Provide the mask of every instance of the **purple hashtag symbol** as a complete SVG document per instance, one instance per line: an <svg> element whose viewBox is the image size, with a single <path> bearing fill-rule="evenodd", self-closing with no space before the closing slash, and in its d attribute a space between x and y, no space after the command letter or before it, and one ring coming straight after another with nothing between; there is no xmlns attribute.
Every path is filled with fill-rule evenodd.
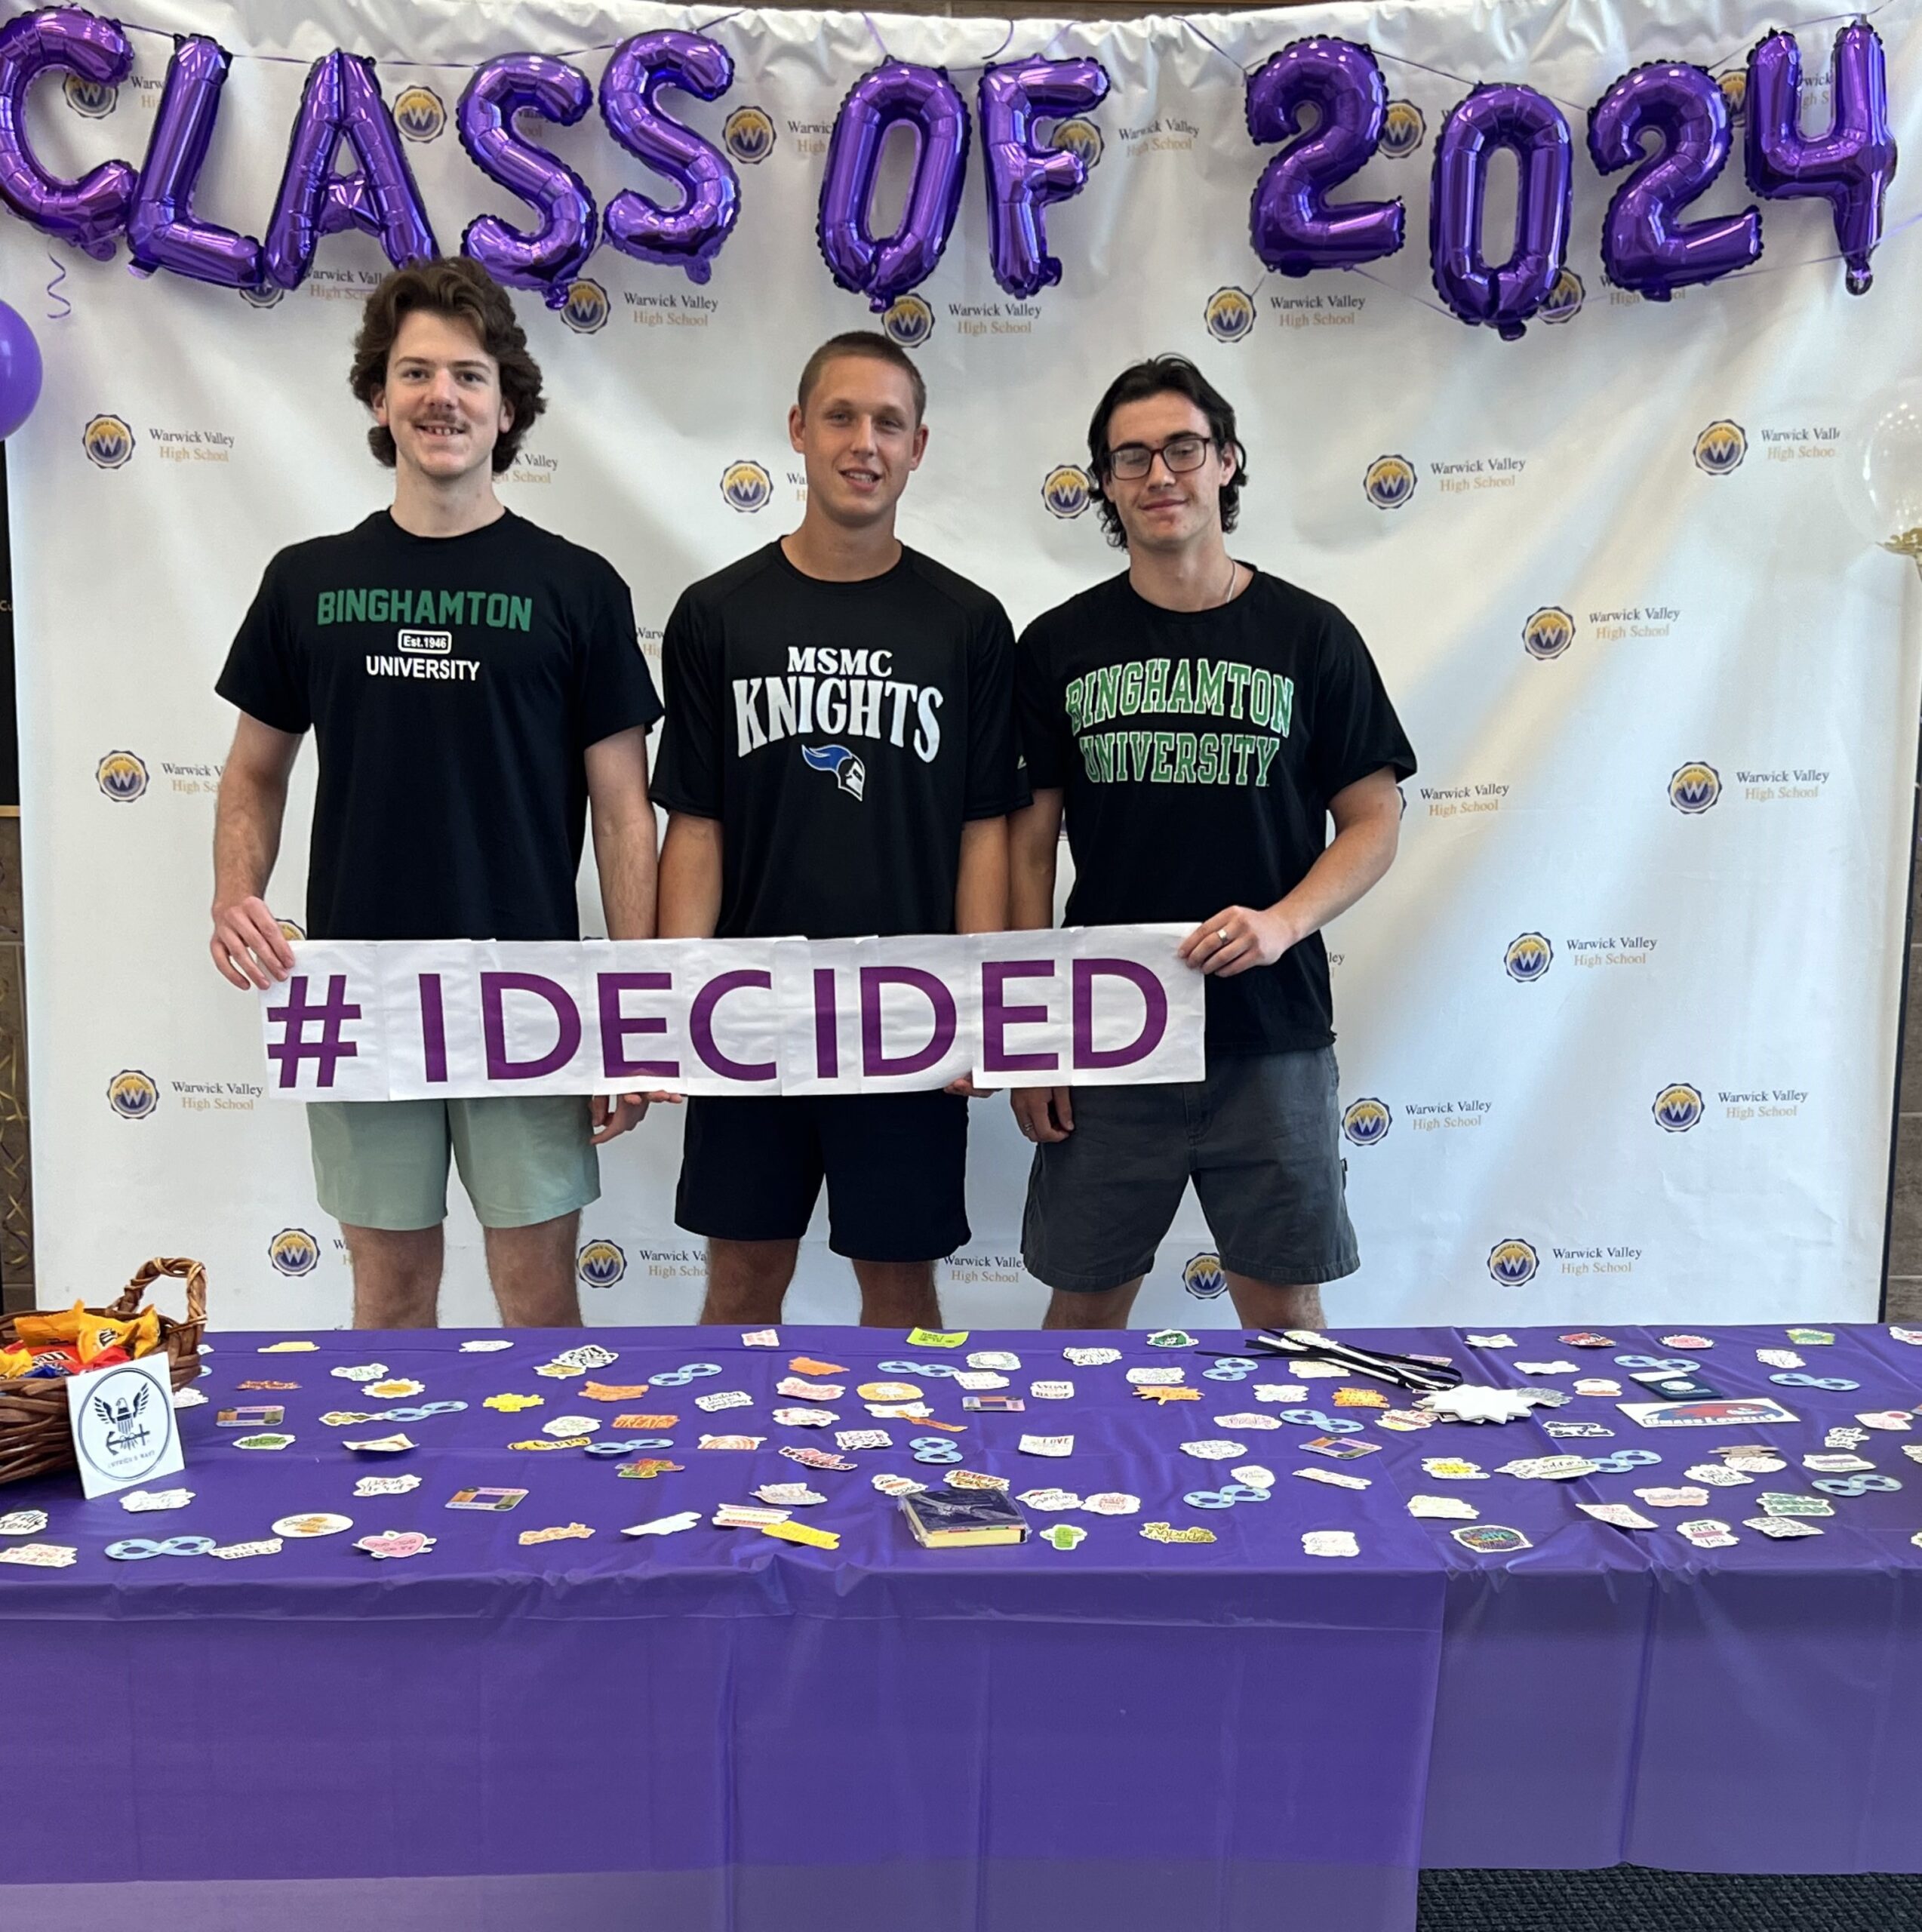
<svg viewBox="0 0 1922 1932"><path fill-rule="evenodd" d="M317 1063L316 1085L331 1088L338 1060L358 1055L358 1045L341 1038L345 1022L361 1017L361 1007L346 1001L345 975L331 975L325 1001L311 1005L307 999L308 977L297 974L289 981L287 1002L268 1010L268 1020L283 1028L283 1038L267 1045L268 1056L280 1063L279 1086L284 1089L298 1085L300 1061L310 1058ZM320 1028L318 1038L309 1041L306 1032L310 1023Z"/></svg>

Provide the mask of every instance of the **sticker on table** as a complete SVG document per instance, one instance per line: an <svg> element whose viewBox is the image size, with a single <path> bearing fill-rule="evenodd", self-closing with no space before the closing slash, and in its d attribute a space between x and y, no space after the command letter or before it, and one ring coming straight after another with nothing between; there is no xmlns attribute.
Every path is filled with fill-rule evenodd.
<svg viewBox="0 0 1922 1932"><path fill-rule="evenodd" d="M1639 1426L1647 1428L1745 1426L1794 1423L1801 1419L1773 1398L1756 1397L1672 1402L1625 1402L1617 1404L1622 1412Z"/></svg>
<svg viewBox="0 0 1922 1932"><path fill-rule="evenodd" d="M742 1504L724 1503L718 1506L711 1520L715 1527L726 1528L745 1528L761 1529L788 1520L788 1512L783 1509Z"/></svg>
<svg viewBox="0 0 1922 1932"><path fill-rule="evenodd" d="M1504 1332L1486 1334L1469 1334L1464 1338L1469 1346L1487 1349L1515 1347L1518 1346L1513 1337Z"/></svg>
<svg viewBox="0 0 1922 1932"><path fill-rule="evenodd" d="M793 1427L824 1428L832 1426L840 1420L838 1414L832 1410L798 1406L777 1407L772 1411L772 1419L779 1425Z"/></svg>
<svg viewBox="0 0 1922 1932"><path fill-rule="evenodd" d="M1637 1488L1634 1493L1647 1507L1659 1509L1700 1509L1708 1506L1709 1497L1707 1487L1659 1485Z"/></svg>
<svg viewBox="0 0 1922 1932"><path fill-rule="evenodd" d="M1291 1372L1303 1380L1339 1380L1345 1378L1353 1372L1349 1367L1339 1364L1315 1361L1297 1361L1290 1362Z"/></svg>
<svg viewBox="0 0 1922 1932"><path fill-rule="evenodd" d="M1684 1473L1691 1481L1711 1487L1742 1486L1751 1483L1753 1477L1724 1463L1705 1463L1690 1466Z"/></svg>
<svg viewBox="0 0 1922 1932"><path fill-rule="evenodd" d="M893 1438L887 1430L878 1429L857 1429L837 1431L835 1439L837 1447L842 1451L869 1451L889 1449L893 1447Z"/></svg>
<svg viewBox="0 0 1922 1932"><path fill-rule="evenodd" d="M1487 1472L1475 1463L1459 1457L1444 1457L1423 1458L1421 1466L1424 1473L1433 1478L1444 1480L1488 1480Z"/></svg>
<svg viewBox="0 0 1922 1932"><path fill-rule="evenodd" d="M1072 1552L1086 1540L1088 1533L1082 1527L1066 1524L1050 1524L1039 1532L1040 1540L1047 1543L1058 1552Z"/></svg>
<svg viewBox="0 0 1922 1932"><path fill-rule="evenodd" d="M1256 1401L1281 1404L1300 1403L1307 1401L1308 1392L1305 1384L1290 1383L1256 1385L1252 1392L1253 1398Z"/></svg>
<svg viewBox="0 0 1922 1932"><path fill-rule="evenodd" d="M131 1512L168 1512L183 1508L192 1502L195 1492L183 1487L152 1491L135 1490L122 1495L118 1500L123 1509ZM0 1518L0 1534L8 1534L5 1518ZM42 1513L38 1527L45 1527L45 1518Z"/></svg>
<svg viewBox="0 0 1922 1932"><path fill-rule="evenodd" d="M1351 1558L1360 1555L1359 1545L1355 1533L1344 1529L1303 1531L1301 1539L1304 1555L1321 1558Z"/></svg>
<svg viewBox="0 0 1922 1932"><path fill-rule="evenodd" d="M1450 1531L1450 1536L1463 1547L1481 1554L1509 1554L1533 1547L1531 1542L1521 1531L1510 1527L1477 1523Z"/></svg>
<svg viewBox="0 0 1922 1932"><path fill-rule="evenodd" d="M1848 1426L1839 1426L1829 1428L1825 1436L1825 1446L1832 1447L1850 1447L1870 1440L1869 1432L1859 1427Z"/></svg>
<svg viewBox="0 0 1922 1932"><path fill-rule="evenodd" d="M1773 1368L1788 1370L1801 1368L1806 1365L1806 1358L1794 1350L1770 1347L1757 1349L1755 1352L1757 1361Z"/></svg>
<svg viewBox="0 0 1922 1932"><path fill-rule="evenodd" d="M1178 1529L1167 1521L1158 1521L1145 1524L1139 1527L1139 1534L1144 1538L1166 1544L1209 1544L1217 1540L1213 1531L1198 1526Z"/></svg>
<svg viewBox="0 0 1922 1932"><path fill-rule="evenodd" d="M752 1405L752 1397L749 1392L740 1391L725 1391L695 1397L695 1406L704 1412L715 1412Z"/></svg>
<svg viewBox="0 0 1922 1932"><path fill-rule="evenodd" d="M893 1497L927 1493L928 1485L905 1475L890 1472L879 1472L871 1477L872 1486L880 1494Z"/></svg>
<svg viewBox="0 0 1922 1932"><path fill-rule="evenodd" d="M1561 1346L1586 1349L1614 1347L1616 1344L1613 1339L1592 1331L1578 1331L1558 1336L1557 1339Z"/></svg>
<svg viewBox="0 0 1922 1932"><path fill-rule="evenodd" d="M1164 1349L1179 1349L1198 1346L1197 1338L1186 1331L1178 1328L1166 1328L1152 1332L1145 1338L1149 1346Z"/></svg>
<svg viewBox="0 0 1922 1932"><path fill-rule="evenodd" d="M840 1400L846 1392L844 1383L813 1381L796 1376L789 1376L776 1383L776 1393L804 1401L826 1402Z"/></svg>
<svg viewBox="0 0 1922 1932"><path fill-rule="evenodd" d="M1912 1428L1914 1419L1908 1411L1899 1410L1859 1413L1856 1420L1865 1428L1877 1431L1907 1432Z"/></svg>
<svg viewBox="0 0 1922 1932"><path fill-rule="evenodd" d="M1178 1364L1164 1367L1142 1366L1131 1367L1126 1371L1125 1379L1128 1384L1136 1387L1175 1385L1184 1382L1185 1376L1185 1369Z"/></svg>
<svg viewBox="0 0 1922 1932"><path fill-rule="evenodd" d="M576 1392L581 1399L609 1403L644 1400L649 1395L650 1385L646 1383L619 1385L609 1384L589 1380Z"/></svg>
<svg viewBox="0 0 1922 1932"><path fill-rule="evenodd" d="M801 1482L776 1482L761 1484L753 1493L760 1501L768 1505L787 1509L816 1506L826 1503L826 1496Z"/></svg>
<svg viewBox="0 0 1922 1932"><path fill-rule="evenodd" d="M1221 1439L1205 1439L1182 1443L1179 1445L1182 1453L1199 1460L1213 1462L1229 1460L1247 1454L1246 1444Z"/></svg>
<svg viewBox="0 0 1922 1932"><path fill-rule="evenodd" d="M788 1367L798 1374L818 1377L844 1374L848 1372L844 1366L804 1355L792 1358Z"/></svg>
<svg viewBox="0 0 1922 1932"><path fill-rule="evenodd" d="M1119 1516L1136 1514L1141 1507L1140 1499L1136 1496L1121 1492L1102 1492L1087 1496L1080 1506L1084 1512L1102 1515Z"/></svg>
<svg viewBox="0 0 1922 1932"><path fill-rule="evenodd" d="M331 1376L357 1383L368 1383L379 1381L390 1373L388 1364L377 1363L335 1366L329 1371Z"/></svg>
<svg viewBox="0 0 1922 1932"><path fill-rule="evenodd" d="M1115 1348L1102 1346L1066 1346L1062 1352L1065 1358L1076 1367L1097 1367L1111 1364L1121 1359L1121 1351Z"/></svg>
<svg viewBox="0 0 1922 1932"><path fill-rule="evenodd" d="M1640 1509L1630 1509L1628 1503L1576 1503L1585 1517L1594 1517L1595 1522L1604 1522L1618 1531L1651 1531L1659 1527L1653 1517L1644 1517ZM1639 1490L1635 1494L1647 1494Z"/></svg>
<svg viewBox="0 0 1922 1932"><path fill-rule="evenodd" d="M1714 1549L1734 1546L1739 1541L1726 1523L1714 1518L1696 1518L1676 1524L1675 1530L1698 1549Z"/></svg>
<svg viewBox="0 0 1922 1932"><path fill-rule="evenodd" d="M741 1337L742 1346L747 1347L764 1348L778 1348L780 1345L778 1331L773 1328L764 1328L758 1331L743 1332Z"/></svg>
<svg viewBox="0 0 1922 1932"><path fill-rule="evenodd" d="M1072 1435L1024 1435L1019 1436L1017 1446L1019 1453L1040 1457L1061 1458L1072 1455L1075 1438Z"/></svg>
<svg viewBox="0 0 1922 1932"><path fill-rule="evenodd" d="M890 1404L915 1401L924 1393L920 1386L911 1383L882 1380L865 1383L856 1387L856 1395L866 1402Z"/></svg>
<svg viewBox="0 0 1922 1932"><path fill-rule="evenodd" d="M595 1532L590 1526L576 1521L564 1525L524 1531L519 1534L518 1541L524 1547L568 1540L584 1540L592 1537Z"/></svg>
<svg viewBox="0 0 1922 1932"><path fill-rule="evenodd" d="M288 1340L260 1346L256 1352L263 1354L275 1354L317 1352L318 1344L310 1340Z"/></svg>
<svg viewBox="0 0 1922 1932"><path fill-rule="evenodd" d="M1132 1392L1136 1396L1157 1403L1177 1401L1200 1401L1201 1391L1190 1387L1156 1383L1135 1386Z"/></svg>
<svg viewBox="0 0 1922 1932"><path fill-rule="evenodd" d="M763 1436L744 1435L703 1435L700 1437L697 1447L704 1451L752 1451L759 1449L767 1439Z"/></svg>
<svg viewBox="0 0 1922 1932"><path fill-rule="evenodd" d="M1922 1331L1898 1326L1891 1326L1888 1332L1893 1339L1910 1346L1922 1346Z"/></svg>
<svg viewBox="0 0 1922 1932"><path fill-rule="evenodd" d="M277 1537L216 1546L207 1552L209 1556L224 1561L230 1561L278 1555L284 1547L283 1540Z"/></svg>
<svg viewBox="0 0 1922 1932"><path fill-rule="evenodd" d="M358 1479L352 1494L358 1499L407 1494L420 1486L422 1478L417 1475L411 1473L392 1476L367 1475Z"/></svg>
<svg viewBox="0 0 1922 1932"><path fill-rule="evenodd" d="M1308 1467L1293 1471L1293 1476L1328 1485L1357 1491L1364 1491L1372 1486L1371 1479L1361 1478L1333 1470Z"/></svg>
<svg viewBox="0 0 1922 1932"><path fill-rule="evenodd" d="M340 1534L353 1527L352 1520L344 1515L331 1513L312 1512L283 1517L270 1525L272 1535L289 1540L320 1538Z"/></svg>
<svg viewBox="0 0 1922 1932"><path fill-rule="evenodd" d="M1801 1346L1825 1346L1832 1345L1834 1340L1834 1333L1825 1330L1808 1327L1791 1327L1785 1331L1788 1340Z"/></svg>
<svg viewBox="0 0 1922 1932"><path fill-rule="evenodd" d="M1020 1356L1013 1352L1004 1350L985 1350L970 1352L966 1358L967 1367L975 1370L1007 1371L1018 1371L1022 1365Z"/></svg>
<svg viewBox="0 0 1922 1932"><path fill-rule="evenodd" d="M381 1438L346 1441L342 1446L350 1451L361 1454L391 1454L411 1451L417 1446L403 1431Z"/></svg>
<svg viewBox="0 0 1922 1932"><path fill-rule="evenodd" d="M57 1568L72 1566L77 1558L77 1549L74 1547L34 1542L0 1549L0 1562L28 1567Z"/></svg>
<svg viewBox="0 0 1922 1932"><path fill-rule="evenodd" d="M961 1399L961 1405L964 1411L970 1413L1025 1413L1026 1404L1023 1399L1000 1395L964 1395Z"/></svg>
<svg viewBox="0 0 1922 1932"><path fill-rule="evenodd" d="M1010 1478L960 1468L950 1470L945 1480L947 1487L954 1489L1007 1492L1012 1487Z"/></svg>
<svg viewBox="0 0 1922 1932"><path fill-rule="evenodd" d="M1744 1520L1744 1526L1777 1540L1822 1535L1822 1532L1816 1524L1792 1516L1767 1515Z"/></svg>
<svg viewBox="0 0 1922 1932"><path fill-rule="evenodd" d="M451 1509L471 1510L500 1512L513 1509L530 1494L524 1487L484 1486L458 1489L444 1506Z"/></svg>
<svg viewBox="0 0 1922 1932"><path fill-rule="evenodd" d="M1278 1417L1255 1412L1245 1412L1213 1417L1216 1426L1224 1429L1259 1432L1277 1430L1283 1426Z"/></svg>
<svg viewBox="0 0 1922 1932"><path fill-rule="evenodd" d="M776 1452L783 1457L810 1468L826 1470L848 1471L859 1466L853 1460L840 1454L809 1446L784 1445ZM743 1438L738 1440L759 1444L764 1438Z"/></svg>
<svg viewBox="0 0 1922 1932"><path fill-rule="evenodd" d="M0 1536L36 1536L46 1531L49 1520L46 1511L38 1509L25 1509L0 1515ZM133 1506L128 1498L122 1497L122 1507ZM134 1491L133 1495L139 1495L142 1492Z"/></svg>
<svg viewBox="0 0 1922 1932"><path fill-rule="evenodd" d="M801 1546L831 1550L839 1549L840 1534L810 1524L789 1521L764 1526L761 1533L776 1539Z"/></svg>
<svg viewBox="0 0 1922 1932"><path fill-rule="evenodd" d="M1763 1492L1757 1500L1764 1513L1769 1517L1831 1517L1836 1513L1834 1504L1825 1497L1806 1496L1793 1493Z"/></svg>
<svg viewBox="0 0 1922 1932"><path fill-rule="evenodd" d="M1613 1438L1616 1432L1612 1428L1596 1421L1548 1420L1542 1423L1544 1433L1554 1438L1591 1439Z"/></svg>
<svg viewBox="0 0 1922 1932"><path fill-rule="evenodd" d="M235 1438L230 1446L240 1450L266 1451L281 1451L294 1443L296 1438L292 1434L269 1432Z"/></svg>
<svg viewBox="0 0 1922 1932"><path fill-rule="evenodd" d="M432 1549L438 1539L417 1531L401 1532L386 1531L357 1539L353 1546L382 1560L399 1560L420 1555Z"/></svg>
<svg viewBox="0 0 1922 1932"><path fill-rule="evenodd" d="M685 1466L669 1460L652 1458L643 1458L619 1466L615 1473L618 1478L644 1480L654 1478L663 1474L681 1472Z"/></svg>
<svg viewBox="0 0 1922 1932"><path fill-rule="evenodd" d="M1551 1361L1535 1362L1515 1361L1513 1366L1518 1372L1537 1376L1576 1373L1579 1364L1570 1361L1555 1360Z"/></svg>
<svg viewBox="0 0 1922 1932"><path fill-rule="evenodd" d="M1519 1459L1498 1466L1496 1472L1522 1479L1558 1481L1570 1480L1596 1473L1598 1466L1593 1459L1573 1454L1563 1454Z"/></svg>
<svg viewBox="0 0 1922 1932"><path fill-rule="evenodd" d="M1419 1518L1476 1520L1479 1516L1478 1510L1464 1499L1454 1497L1416 1494L1408 1498L1407 1506L1409 1515Z"/></svg>
<svg viewBox="0 0 1922 1932"><path fill-rule="evenodd" d="M1705 1350L1714 1346L1712 1338L1695 1334L1678 1334L1662 1336L1659 1340L1662 1347L1690 1351Z"/></svg>
<svg viewBox="0 0 1922 1932"><path fill-rule="evenodd" d="M1574 1394L1585 1397L1616 1397L1622 1392L1620 1383L1611 1378L1580 1378L1573 1385Z"/></svg>
<svg viewBox="0 0 1922 1932"><path fill-rule="evenodd" d="M1383 1445L1349 1437L1324 1436L1311 1438L1296 1445L1301 1451L1337 1460L1355 1460L1379 1451Z"/></svg>
<svg viewBox="0 0 1922 1932"><path fill-rule="evenodd" d="M701 1519L698 1511L687 1510L624 1528L620 1534L626 1537L666 1536L697 1527Z"/></svg>
<svg viewBox="0 0 1922 1932"><path fill-rule="evenodd" d="M1272 1488L1275 1481L1274 1472L1263 1466L1252 1463L1238 1466L1230 1471L1231 1480L1245 1487L1259 1488Z"/></svg>
<svg viewBox="0 0 1922 1932"><path fill-rule="evenodd" d="M425 1385L413 1378L398 1377L366 1384L362 1392L368 1397L381 1401L396 1401L423 1393Z"/></svg>
<svg viewBox="0 0 1922 1932"><path fill-rule="evenodd" d="M193 1386L189 1386L174 1391L172 1396L172 1406L177 1410L204 1405L208 1399L205 1392Z"/></svg>
<svg viewBox="0 0 1922 1932"><path fill-rule="evenodd" d="M979 1393L991 1390L1004 1389L1010 1386L1008 1377L997 1371L966 1370L957 1372L952 1378L958 1388L971 1393Z"/></svg>
<svg viewBox="0 0 1922 1932"><path fill-rule="evenodd" d="M945 1349L959 1348L969 1339L968 1331L938 1331L915 1327L908 1335L906 1345L911 1348L936 1348Z"/></svg>
<svg viewBox="0 0 1922 1932"><path fill-rule="evenodd" d="M1028 1395L1034 1399L1048 1401L1064 1401L1073 1399L1075 1394L1075 1386L1072 1381L1059 1380L1038 1380L1030 1383Z"/></svg>
<svg viewBox="0 0 1922 1932"><path fill-rule="evenodd" d="M241 1380L235 1385L237 1390L244 1392L284 1392L297 1390L301 1386L299 1383L286 1380L258 1379Z"/></svg>
<svg viewBox="0 0 1922 1932"><path fill-rule="evenodd" d="M1054 1512L1081 1508L1083 1500L1076 1493L1057 1487L1040 1487L1023 1492L1016 1498L1023 1506L1044 1512Z"/></svg>
<svg viewBox="0 0 1922 1932"><path fill-rule="evenodd" d="M496 1352L508 1349L514 1346L512 1341L503 1339L487 1338L472 1340L461 1343L459 1352L473 1353Z"/></svg>

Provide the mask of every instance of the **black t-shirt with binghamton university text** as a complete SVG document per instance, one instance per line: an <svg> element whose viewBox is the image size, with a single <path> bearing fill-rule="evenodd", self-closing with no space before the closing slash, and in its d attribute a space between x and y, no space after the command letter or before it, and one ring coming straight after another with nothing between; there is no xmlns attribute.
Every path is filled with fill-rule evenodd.
<svg viewBox="0 0 1922 1932"><path fill-rule="evenodd" d="M661 705L638 645L628 588L607 561L509 512L480 529L447 539L411 536L383 509L349 531L292 546L272 559L217 684L218 694L267 726L293 734L313 729L319 764L307 887L307 931L316 939L577 938L575 884L583 842L587 796L583 752L602 738L658 719Z"/></svg>
<svg viewBox="0 0 1922 1932"><path fill-rule="evenodd" d="M1415 771L1415 758L1361 637L1336 607L1259 571L1241 595L1225 605L1193 613L1165 610L1141 598L1124 573L1041 616L1023 633L1018 656L1019 709L1029 782L1036 790L1062 789L1075 876L1066 912L1069 924L1201 921L1235 903L1265 909L1294 888L1327 844L1327 802L1349 784L1385 766L1401 780ZM1210 1053L1266 1053L1314 1048L1334 1038L1327 952L1318 933L1269 966L1207 981L1207 1044Z"/></svg>
<svg viewBox="0 0 1922 1932"><path fill-rule="evenodd" d="M846 583L812 578L794 568L777 541L685 591L667 623L662 655L667 707L653 795L667 808L721 822L724 886L717 936L839 937L952 931L964 822L1006 814L1028 798L1019 774L1013 710L1013 636L1006 614L994 597L925 556L905 548L895 568L876 577Z"/></svg>

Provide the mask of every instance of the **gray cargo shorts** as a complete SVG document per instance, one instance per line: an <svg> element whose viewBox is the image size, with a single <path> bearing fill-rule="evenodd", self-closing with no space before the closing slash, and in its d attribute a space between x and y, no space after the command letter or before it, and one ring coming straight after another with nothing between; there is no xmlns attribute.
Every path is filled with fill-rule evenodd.
<svg viewBox="0 0 1922 1932"><path fill-rule="evenodd" d="M1072 1097L1074 1130L1065 1141L1036 1146L1023 1221L1023 1259L1027 1270L1053 1290L1105 1293L1149 1272L1191 1178L1225 1269L1274 1284L1320 1284L1353 1273L1359 1266L1356 1238L1346 1210L1335 1052L1326 1048L1272 1054L1216 1057L1202 1082L1075 1088Z"/></svg>

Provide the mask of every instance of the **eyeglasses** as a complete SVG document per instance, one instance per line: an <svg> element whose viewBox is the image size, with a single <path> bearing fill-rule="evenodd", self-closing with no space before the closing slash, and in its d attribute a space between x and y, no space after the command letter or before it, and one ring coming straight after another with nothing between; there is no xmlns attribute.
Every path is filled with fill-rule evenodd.
<svg viewBox="0 0 1922 1932"><path fill-rule="evenodd" d="M1202 466L1214 444L1213 438L1187 433L1170 439L1158 447L1131 442L1115 448L1109 453L1107 466L1109 474L1121 480L1138 480L1148 475L1158 454L1171 475L1194 472Z"/></svg>

